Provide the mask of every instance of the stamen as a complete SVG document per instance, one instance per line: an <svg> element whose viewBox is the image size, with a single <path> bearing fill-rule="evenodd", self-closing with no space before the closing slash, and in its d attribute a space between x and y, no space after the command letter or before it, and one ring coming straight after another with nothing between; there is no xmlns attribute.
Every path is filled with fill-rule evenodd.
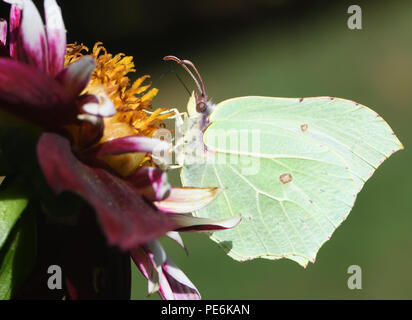
<svg viewBox="0 0 412 320"><path fill-rule="evenodd" d="M95 60L97 65L86 88L83 93L99 96L103 93L113 104L116 110L116 114L103 116L104 126L103 135L98 144L114 139L136 134L151 137L155 131L164 126L163 120L174 116L174 112L166 108L158 109L150 115L146 114L147 110L151 108L151 102L158 92L157 88L152 88L151 82L145 81L151 76L147 75L139 77L136 81L131 82L128 75L136 71L133 58L122 53L111 55L99 42L94 45L91 55ZM149 154L130 153L122 155L108 156L104 158L107 164L123 176L127 176L143 165L154 165ZM65 61L66 66L80 59L88 52L88 48L81 44L73 44L67 46ZM81 145L80 137L75 128L67 128L76 144Z"/></svg>
<svg viewBox="0 0 412 320"><path fill-rule="evenodd" d="M106 132L110 135L110 126L114 126L119 122L126 124L133 131L125 130L125 134L138 134L150 136L159 128L162 126L162 121L166 118L173 116L173 112L163 112L168 109L161 109L162 114L157 113L150 117L143 111L151 108L151 102L158 92L157 88L152 88L152 83L146 81L151 76L145 75L140 77L134 82L130 81L128 74L136 71L133 58L122 53L112 55L103 47L101 42L96 42L90 55L96 60L97 66L84 93L98 95L103 87L106 96L113 102L117 112L113 117L105 118ZM87 47L82 44L79 45L75 43L67 45L66 58L66 66L80 59L89 51ZM105 138L110 139L105 133Z"/></svg>

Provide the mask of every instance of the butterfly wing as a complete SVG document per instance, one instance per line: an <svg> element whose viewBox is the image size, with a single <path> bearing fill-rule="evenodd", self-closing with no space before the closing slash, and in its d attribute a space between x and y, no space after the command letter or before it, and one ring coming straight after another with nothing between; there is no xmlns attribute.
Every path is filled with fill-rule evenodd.
<svg viewBox="0 0 412 320"><path fill-rule="evenodd" d="M389 126L377 113L366 107L351 101L336 98L322 97L299 99L260 97L251 96L231 99L221 102L210 116L211 123L204 133L203 141L208 150L208 162L196 163L183 167L181 175L183 185L197 187L220 187L224 189L223 194L210 205L194 214L201 217L217 218L241 213L243 220L238 227L212 234L211 238L223 247L234 259L242 261L259 257L271 259L289 258L304 266L310 261L314 262L318 250L348 215L353 207L357 194L379 165L392 154L403 147Z"/></svg>

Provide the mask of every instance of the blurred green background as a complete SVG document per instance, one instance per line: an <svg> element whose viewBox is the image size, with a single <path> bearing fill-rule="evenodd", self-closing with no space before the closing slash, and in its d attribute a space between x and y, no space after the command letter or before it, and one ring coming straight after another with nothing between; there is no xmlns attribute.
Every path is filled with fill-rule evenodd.
<svg viewBox="0 0 412 320"><path fill-rule="evenodd" d="M172 54L192 60L201 71L210 95L215 103L231 97L250 95L263 95L285 97L297 97L329 95L354 100L375 110L388 122L407 149L396 153L380 167L359 195L354 208L348 219L337 229L331 240L320 249L316 262L305 269L290 260L271 261L262 260L240 263L228 257L203 234L185 234L184 239L190 254L186 256L182 249L170 241L164 240L168 253L196 285L205 299L412 299L412 293L412 154L408 148L412 143L412 2L408 0L374 1L229 1L141 1L129 0L107 1L59 1L62 6L70 41L83 42L91 47L95 41L103 41L110 53L124 52L135 57L138 74L150 73L155 84L160 90L153 106L178 107L184 109L189 95L173 74L160 77L172 68L178 72L189 87L193 87L192 81L175 65L163 63L163 55ZM347 26L347 8L353 3L361 6L363 14L363 30L350 30ZM347 270L350 265L359 265L362 269L362 290L349 290L347 286ZM147 287L146 280L134 269L132 298L145 300ZM174 185L179 183L177 172L171 174Z"/></svg>

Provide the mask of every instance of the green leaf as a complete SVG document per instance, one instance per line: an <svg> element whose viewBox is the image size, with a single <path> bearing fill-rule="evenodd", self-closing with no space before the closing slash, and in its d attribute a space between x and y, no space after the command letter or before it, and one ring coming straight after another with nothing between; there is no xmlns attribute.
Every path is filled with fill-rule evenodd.
<svg viewBox="0 0 412 320"><path fill-rule="evenodd" d="M0 251L0 300L10 299L13 295L15 291L23 282L29 274L34 264L36 255L36 228L34 214L29 211L25 211L20 220L18 221L4 246Z"/></svg>
<svg viewBox="0 0 412 320"><path fill-rule="evenodd" d="M297 99L262 97L240 97L219 103L209 119L211 123L203 135L203 141L209 151L206 156L210 163L185 165L181 174L183 185L193 187L218 187L224 189L222 195L210 205L194 214L202 217L219 218L241 213L243 219L239 226L231 230L220 231L212 234L211 238L223 247L231 257L240 261L253 259L258 257L272 259L289 258L306 267L309 261L314 262L317 252L351 211L358 193L379 165L392 154L403 147L387 123L371 109L348 100L326 97Z"/></svg>
<svg viewBox="0 0 412 320"><path fill-rule="evenodd" d="M0 249L2 248L5 242L16 222L26 207L28 203L28 199L25 194L21 189L16 181L4 189L0 189Z"/></svg>

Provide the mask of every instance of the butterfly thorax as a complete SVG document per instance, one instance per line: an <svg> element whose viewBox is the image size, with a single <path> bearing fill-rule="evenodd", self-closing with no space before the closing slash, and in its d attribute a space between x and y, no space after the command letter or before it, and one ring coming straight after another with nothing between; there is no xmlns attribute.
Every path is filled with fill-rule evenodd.
<svg viewBox="0 0 412 320"><path fill-rule="evenodd" d="M203 141L203 134L210 124L210 120L209 118L211 114L215 109L216 105L210 101L206 102L206 107L199 113L194 107L194 99L188 103L188 116L185 120L181 131L182 133L183 142L181 151L183 152L183 161L186 165L196 163L200 161L205 161L213 152L209 151Z"/></svg>

